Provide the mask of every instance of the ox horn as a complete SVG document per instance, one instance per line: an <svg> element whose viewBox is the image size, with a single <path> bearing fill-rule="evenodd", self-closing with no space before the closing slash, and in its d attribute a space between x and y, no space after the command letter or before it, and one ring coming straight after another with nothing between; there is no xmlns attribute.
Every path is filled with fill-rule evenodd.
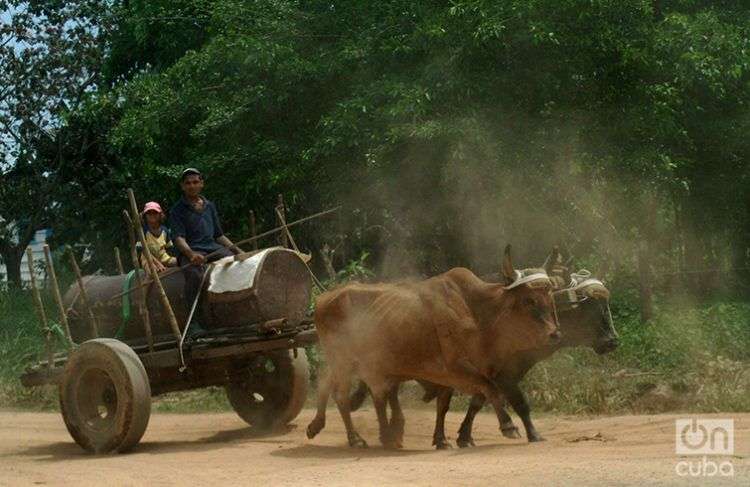
<svg viewBox="0 0 750 487"><path fill-rule="evenodd" d="M511 254L511 245L509 244L505 247L503 261L502 259L501 273L507 286L513 283L517 277L512 263Z"/></svg>

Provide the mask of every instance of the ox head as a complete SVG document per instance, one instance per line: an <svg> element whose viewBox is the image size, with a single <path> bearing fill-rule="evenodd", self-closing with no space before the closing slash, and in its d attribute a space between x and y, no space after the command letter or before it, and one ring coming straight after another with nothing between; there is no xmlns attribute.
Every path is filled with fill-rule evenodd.
<svg viewBox="0 0 750 487"><path fill-rule="evenodd" d="M600 280L591 277L590 273L584 270L571 274L562 263L562 259L558 250L555 247L545 263L545 269L551 277L554 287L553 295L558 320L563 336L560 346L590 346L597 354L603 354L614 350L618 345L618 336L614 328L609 305L609 291Z"/></svg>
<svg viewBox="0 0 750 487"><path fill-rule="evenodd" d="M502 265L501 274L504 281L505 294L509 299L515 316L520 326L515 330L527 348L538 348L559 342L561 336L554 313L554 304L551 293L552 284L544 269L526 269L522 271L515 270L512 263L510 244L505 249Z"/></svg>

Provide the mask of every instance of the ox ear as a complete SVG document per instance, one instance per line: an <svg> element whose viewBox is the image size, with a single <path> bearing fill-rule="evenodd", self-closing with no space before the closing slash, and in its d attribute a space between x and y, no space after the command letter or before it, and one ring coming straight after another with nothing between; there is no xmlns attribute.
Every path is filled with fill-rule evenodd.
<svg viewBox="0 0 750 487"><path fill-rule="evenodd" d="M504 280L506 286L512 284L516 278L516 274L512 263L511 254L511 246L509 243L505 248L504 252L504 256L502 262L501 270L501 274Z"/></svg>

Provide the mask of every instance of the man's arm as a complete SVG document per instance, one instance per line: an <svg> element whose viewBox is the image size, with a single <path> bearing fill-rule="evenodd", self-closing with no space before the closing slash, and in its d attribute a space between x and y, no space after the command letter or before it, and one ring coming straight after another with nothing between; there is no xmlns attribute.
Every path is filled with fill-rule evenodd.
<svg viewBox="0 0 750 487"><path fill-rule="evenodd" d="M180 215L177 210L173 210L170 216L169 223L174 243L180 253L186 256L192 264L199 265L203 264L205 261L205 257L201 254L194 252L189 246L185 238L186 234L185 226Z"/></svg>
<svg viewBox="0 0 750 487"><path fill-rule="evenodd" d="M179 251L189 259L192 264L199 265L205 263L205 256L192 250L187 243L184 237L179 236L175 238L175 244Z"/></svg>
<svg viewBox="0 0 750 487"><path fill-rule="evenodd" d="M228 248L235 254L239 254L242 252L229 238L224 235L219 236L221 237L216 238L216 241L222 245Z"/></svg>

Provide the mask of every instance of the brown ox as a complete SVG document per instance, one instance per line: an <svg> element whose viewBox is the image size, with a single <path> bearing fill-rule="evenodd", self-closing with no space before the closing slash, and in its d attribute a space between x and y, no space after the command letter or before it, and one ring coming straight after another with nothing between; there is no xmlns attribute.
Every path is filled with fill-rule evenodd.
<svg viewBox="0 0 750 487"><path fill-rule="evenodd" d="M350 414L349 392L352 379L356 374L371 390L380 428L380 442L387 447L400 447L403 435L403 416L396 403L389 426L385 403L389 392L397 384L405 380L420 379L473 394L483 394L501 415L503 403L498 385L492 380L514 354L543 347L561 338L553 318L549 279L543 271L529 282L507 286L484 282L467 269L455 268L443 274L417 283L381 285L350 284L321 295L316 302L315 320L321 344L329 366L329 375L320 383L318 413L307 429L308 437L313 438L325 425L325 409L329 393L333 394L345 425L349 445L364 448L366 443L353 427ZM513 282L521 275L512 269L509 245L505 252L502 269L506 282Z"/></svg>

